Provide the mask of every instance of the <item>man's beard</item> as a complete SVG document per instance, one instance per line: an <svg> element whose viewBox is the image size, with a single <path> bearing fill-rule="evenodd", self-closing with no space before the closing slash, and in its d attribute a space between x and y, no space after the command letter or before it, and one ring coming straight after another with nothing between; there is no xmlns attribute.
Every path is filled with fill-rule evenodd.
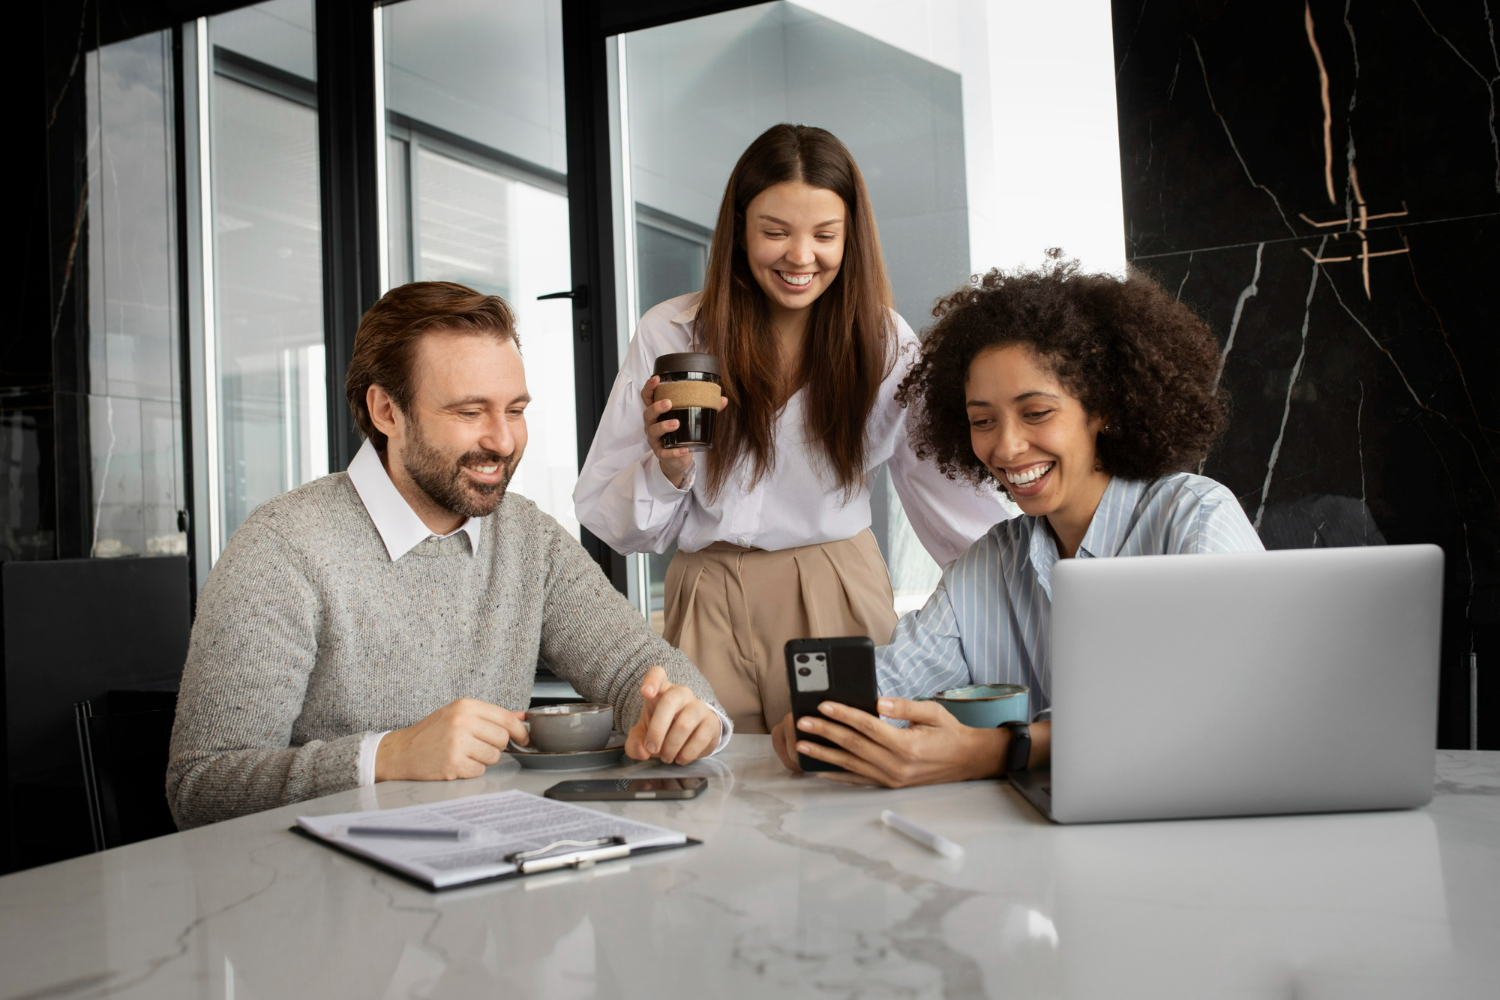
<svg viewBox="0 0 1500 1000"><path fill-rule="evenodd" d="M516 467L517 455L502 456L490 450L469 451L454 461L426 442L421 433L419 423L414 419L409 423L410 433L402 458L404 469L415 485L436 505L455 514L466 517L484 517L494 512L501 502ZM469 465L498 465L503 475L498 482L491 484L474 481L463 469Z"/></svg>

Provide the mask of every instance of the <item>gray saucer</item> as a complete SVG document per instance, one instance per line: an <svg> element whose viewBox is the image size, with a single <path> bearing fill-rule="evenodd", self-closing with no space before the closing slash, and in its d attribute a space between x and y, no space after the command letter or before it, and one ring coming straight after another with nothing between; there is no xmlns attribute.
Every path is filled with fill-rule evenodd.
<svg viewBox="0 0 1500 1000"><path fill-rule="evenodd" d="M598 769L611 766L619 762L623 756L626 739L625 734L613 733L604 748L584 751L545 752L511 743L506 751L525 769L555 771L572 771Z"/></svg>

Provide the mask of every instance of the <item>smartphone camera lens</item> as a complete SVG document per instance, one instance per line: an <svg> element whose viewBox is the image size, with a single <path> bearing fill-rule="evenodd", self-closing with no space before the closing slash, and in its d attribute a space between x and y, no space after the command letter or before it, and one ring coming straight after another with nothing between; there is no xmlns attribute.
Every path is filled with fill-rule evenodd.
<svg viewBox="0 0 1500 1000"><path fill-rule="evenodd" d="M811 675L811 668L805 666L798 668L798 672L799 676L807 677Z"/></svg>
<svg viewBox="0 0 1500 1000"><path fill-rule="evenodd" d="M796 662L800 664L804 664L808 662L808 658L807 654L797 654L796 658Z"/></svg>

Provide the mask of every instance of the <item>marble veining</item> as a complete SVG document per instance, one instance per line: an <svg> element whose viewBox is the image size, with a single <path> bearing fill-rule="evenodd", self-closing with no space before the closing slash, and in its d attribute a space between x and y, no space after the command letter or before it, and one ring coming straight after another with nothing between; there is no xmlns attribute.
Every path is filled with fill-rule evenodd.
<svg viewBox="0 0 1500 1000"><path fill-rule="evenodd" d="M1267 244L1263 241L1257 244L1254 269L1250 282L1241 291L1236 301L1234 310L1222 350L1219 368L1214 384L1216 390L1229 356L1233 349L1235 338L1247 301L1258 294L1264 249Z"/></svg>
<svg viewBox="0 0 1500 1000"><path fill-rule="evenodd" d="M84 224L87 218L89 185L86 177L81 183L70 240L65 253L63 273L52 322L51 337L54 342L57 337L60 324L65 313L64 306L67 301L75 267L78 246L83 233Z"/></svg>
<svg viewBox="0 0 1500 1000"><path fill-rule="evenodd" d="M756 826L761 834L777 842L829 856L862 875L893 885L916 900L918 905L909 915L890 928L888 936L891 946L907 960L932 965L943 979L943 995L957 997L982 996L982 977L973 959L952 949L942 938L942 919L976 893L898 869L889 861L870 857L848 846L820 843L792 835L785 830L783 819L798 807L768 792L747 790L740 794L765 819ZM863 935L856 939L862 951L873 945Z"/></svg>
<svg viewBox="0 0 1500 1000"><path fill-rule="evenodd" d="M1436 786L1438 795L1473 795L1500 796L1500 774L1487 767L1487 757L1452 751L1439 751L1439 776Z"/></svg>
<svg viewBox="0 0 1500 1000"><path fill-rule="evenodd" d="M1294 392L1301 373L1306 355L1307 340L1313 302L1321 266L1315 257L1306 297L1302 322L1299 352L1289 375L1281 423L1268 460L1265 479L1261 491L1260 503L1253 520L1253 525L1258 531L1261 527L1276 465L1280 452L1291 410ZM1326 235L1319 245L1319 257L1327 241Z"/></svg>
<svg viewBox="0 0 1500 1000"><path fill-rule="evenodd" d="M1496 158L1495 191L1500 194L1500 134L1497 135L1495 86L1500 80L1500 52L1496 48L1494 25L1489 8L1488 0L1481 0L1491 53L1497 70L1496 76L1488 77L1469 60L1447 35L1434 26L1419 0L1412 0L1413 5L1436 36L1441 39L1457 58L1477 76L1484 85L1489 96L1489 131Z"/></svg>
<svg viewBox="0 0 1500 1000"><path fill-rule="evenodd" d="M67 74L49 111L47 126L49 131L54 125L69 89L77 77L84 56L89 20L90 6L87 2L79 4L79 25L73 54Z"/></svg>
<svg viewBox="0 0 1500 1000"><path fill-rule="evenodd" d="M1486 943L1500 935L1500 753L1440 752L1437 800L1428 808L1408 812L1062 827L1046 824L1002 783L980 782L897 791L854 788L787 773L772 755L768 736L737 736L721 757L683 769L710 777L710 789L696 801L667 803L596 803L597 807L670 825L705 843L577 872L561 872L433 894L288 832L296 814L393 807L515 787L539 793L559 776L522 771L508 759L480 778L445 784L393 783L349 792L0 878L0 998L257 998L299 996L406 998L787 996L791 997L1182 996L1371 996L1370 984L1395 983L1429 996L1478 996L1500 984L1500 962ZM964 859L943 859L894 834L877 821L881 808L893 808L965 846ZM603 775L648 774L660 765L628 764Z"/></svg>
<svg viewBox="0 0 1500 1000"><path fill-rule="evenodd" d="M1245 1L1125 0L1114 5L1123 196L1129 260L1201 314L1221 339L1220 386L1232 403L1230 430L1198 470L1230 487L1271 547L1432 542L1447 554L1439 745L1500 747L1500 434L1500 397L1480 374L1500 370L1491 299L1500 225L1495 87L1500 81L1500 53L1488 0L1371 6L1330 0L1266 6Z"/></svg>
<svg viewBox="0 0 1500 1000"><path fill-rule="evenodd" d="M1270 198L1288 231L1295 237L1299 234L1287 218L1280 200L1271 188L1255 179L1244 156L1235 140L1227 119L1214 102L1213 94L1209 81L1208 70L1197 38L1189 33L1188 38L1191 42L1198 60L1210 108L1219 121L1231 148L1251 185L1264 193ZM1168 100L1175 89L1177 72L1174 70L1173 83L1169 90Z"/></svg>

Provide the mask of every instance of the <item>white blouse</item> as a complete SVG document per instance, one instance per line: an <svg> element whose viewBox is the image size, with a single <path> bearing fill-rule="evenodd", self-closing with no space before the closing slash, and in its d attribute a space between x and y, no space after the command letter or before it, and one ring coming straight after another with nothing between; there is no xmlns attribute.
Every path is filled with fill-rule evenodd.
<svg viewBox="0 0 1500 1000"><path fill-rule="evenodd" d="M641 393L659 355L697 350L693 335L700 292L659 303L643 316L618 375L573 495L579 522L619 552L663 552L674 540L682 551L697 551L718 540L767 551L848 539L872 525L868 487L846 501L822 463L822 451L806 446L802 389L789 399L775 426L776 465L753 490L748 488L751 462L738 463L715 501L706 498L706 477L694 466L678 489L665 477L646 440ZM904 320L894 313L900 352L891 373L883 382L867 422L867 474L888 463L893 483L917 537L940 565L955 559L994 524L1017 513L994 487L977 488L947 479L933 463L918 460L907 441L907 414L894 400L895 391L917 357L918 339Z"/></svg>

